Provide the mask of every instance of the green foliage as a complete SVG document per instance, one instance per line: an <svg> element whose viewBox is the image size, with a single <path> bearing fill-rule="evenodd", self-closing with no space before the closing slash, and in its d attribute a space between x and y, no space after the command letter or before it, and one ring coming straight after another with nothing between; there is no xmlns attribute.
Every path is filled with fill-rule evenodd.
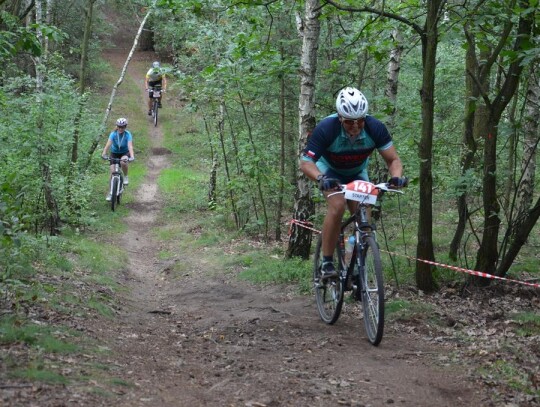
<svg viewBox="0 0 540 407"><path fill-rule="evenodd" d="M19 53L25 52L37 57L42 55L42 47L38 35L38 31L42 37L52 41L60 42L65 38L65 34L57 27L44 24L31 24L27 26L21 26L18 18L7 12L0 10L0 20L5 28L5 30L0 30L0 61L3 65L8 58L12 57Z"/></svg>
<svg viewBox="0 0 540 407"><path fill-rule="evenodd" d="M513 320L521 326L517 331L520 335L529 337L534 336L540 335L540 316L534 313L520 313L512 316Z"/></svg>
<svg viewBox="0 0 540 407"><path fill-rule="evenodd" d="M303 260L298 258L286 260L277 255L271 255L264 250L255 252L248 253L239 257L235 262L243 269L239 275L240 278L260 284L264 283L287 284L296 283L299 287L299 291L305 294L310 292L312 285L312 262Z"/></svg>
<svg viewBox="0 0 540 407"><path fill-rule="evenodd" d="M427 315L433 315L431 305L425 303L419 302L413 302L405 300L396 299L385 302L385 312L388 316L390 320L402 320L406 321L411 320L418 318L423 318Z"/></svg>
<svg viewBox="0 0 540 407"><path fill-rule="evenodd" d="M38 348L47 353L71 353L78 350L77 346L64 340L58 338L59 335L64 336L67 334L56 327L40 325L35 324L29 321L22 320L15 317L5 316L0 319L0 344L22 343L30 346Z"/></svg>
<svg viewBox="0 0 540 407"><path fill-rule="evenodd" d="M30 367L26 369L17 369L13 371L10 375L15 378L19 378L27 380L38 381L47 383L52 384L67 384L69 380L62 375L51 370L47 370L42 364L39 364L35 367Z"/></svg>

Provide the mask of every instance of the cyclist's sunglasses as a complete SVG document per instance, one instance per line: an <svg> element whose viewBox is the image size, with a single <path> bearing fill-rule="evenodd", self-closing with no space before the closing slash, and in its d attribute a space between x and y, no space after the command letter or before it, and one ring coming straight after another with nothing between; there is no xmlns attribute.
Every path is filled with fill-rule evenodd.
<svg viewBox="0 0 540 407"><path fill-rule="evenodd" d="M341 118L341 122L346 125L352 126L353 125L356 123L359 125L361 125L364 121L364 119L363 118L355 119L347 119Z"/></svg>
<svg viewBox="0 0 540 407"><path fill-rule="evenodd" d="M127 127L125 126L118 126L116 127L124 129Z"/></svg>

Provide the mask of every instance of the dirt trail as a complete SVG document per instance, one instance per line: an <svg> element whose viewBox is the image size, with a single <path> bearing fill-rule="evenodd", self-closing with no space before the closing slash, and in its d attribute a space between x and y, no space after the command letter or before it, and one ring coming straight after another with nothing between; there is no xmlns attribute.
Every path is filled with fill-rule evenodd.
<svg viewBox="0 0 540 407"><path fill-rule="evenodd" d="M160 202L156 179L160 172L169 165L162 143L163 137L160 127L154 128L149 122L153 151L147 162L148 174L137 191L129 191L135 198L126 221L128 231L119 243L131 254L127 269L121 278L126 289L119 318L96 326L95 333L112 350L108 362L114 366L112 374L129 383L120 389L116 387L114 400L77 400L77 405L156 406L325 406L331 405L378 406L393 404L401 406L467 406L488 404L466 378L467 372L442 367L440 361L446 356L444 347L436 348L408 332L397 332L393 326L388 326L383 342L377 349L366 341L361 323L348 308L335 326L327 326L319 320L312 297L299 297L285 287L258 287L222 275L219 270L207 269L204 252L179 254L190 267L181 280L170 280L163 271L168 267L157 258L161 247L151 232L160 226ZM143 88L143 75L154 56L140 52L135 55L127 73ZM121 68L128 51L120 48L107 53L110 62ZM141 101L141 111L129 114L146 114L146 106Z"/></svg>

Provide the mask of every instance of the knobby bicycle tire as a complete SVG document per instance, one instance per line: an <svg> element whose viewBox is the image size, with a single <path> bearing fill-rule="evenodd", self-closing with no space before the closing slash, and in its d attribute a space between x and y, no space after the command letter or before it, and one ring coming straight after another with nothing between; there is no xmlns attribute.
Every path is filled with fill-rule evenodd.
<svg viewBox="0 0 540 407"><path fill-rule="evenodd" d="M378 246L373 236L367 235L364 239L364 244L361 259L362 270L361 275L361 292L362 304L366 334L370 343L376 346L381 342L383 336L384 324L384 289L382 263Z"/></svg>
<svg viewBox="0 0 540 407"><path fill-rule="evenodd" d="M112 211L114 211L117 204L119 180L117 176L113 176L111 180L111 207Z"/></svg>
<svg viewBox="0 0 540 407"><path fill-rule="evenodd" d="M344 293L343 285L340 278L333 278L323 282L321 278L322 256L322 235L320 235L316 247L314 258L314 268L313 272L314 286L317 308L320 317L326 324L334 324L338 319L342 310ZM342 264L342 252L338 244L334 253L334 258L338 260L338 264Z"/></svg>
<svg viewBox="0 0 540 407"><path fill-rule="evenodd" d="M153 106L153 113L154 125L156 128L158 121L159 102L158 99L154 99Z"/></svg>
<svg viewBox="0 0 540 407"><path fill-rule="evenodd" d="M123 182L120 180L119 179L118 186L117 199L117 203L119 206L121 199L122 192L123 186Z"/></svg>

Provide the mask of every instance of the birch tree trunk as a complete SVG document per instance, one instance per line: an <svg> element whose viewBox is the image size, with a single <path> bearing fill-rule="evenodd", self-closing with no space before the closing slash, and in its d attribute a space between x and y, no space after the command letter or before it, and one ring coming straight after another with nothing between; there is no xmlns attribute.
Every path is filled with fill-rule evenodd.
<svg viewBox="0 0 540 407"><path fill-rule="evenodd" d="M391 105L391 112L387 124L391 132L395 126L396 104L398 89L400 65L401 56L403 51L402 38L400 31L397 29L392 30L392 38L395 44L394 48L390 51L390 59L388 64L387 79L387 86L385 91L385 95L388 99Z"/></svg>
<svg viewBox="0 0 540 407"><path fill-rule="evenodd" d="M316 122L314 111L315 77L317 65L317 54L319 42L320 26L320 0L306 0L303 24L300 24L299 32L303 39L301 58L300 77L299 118L299 129L298 150L299 156L305 145L309 134L315 126ZM309 221L314 213L314 206L311 196L311 187L309 179L297 168L297 189L295 193L294 220ZM286 256L291 257L298 256L304 259L309 259L312 238L311 231L293 223Z"/></svg>

